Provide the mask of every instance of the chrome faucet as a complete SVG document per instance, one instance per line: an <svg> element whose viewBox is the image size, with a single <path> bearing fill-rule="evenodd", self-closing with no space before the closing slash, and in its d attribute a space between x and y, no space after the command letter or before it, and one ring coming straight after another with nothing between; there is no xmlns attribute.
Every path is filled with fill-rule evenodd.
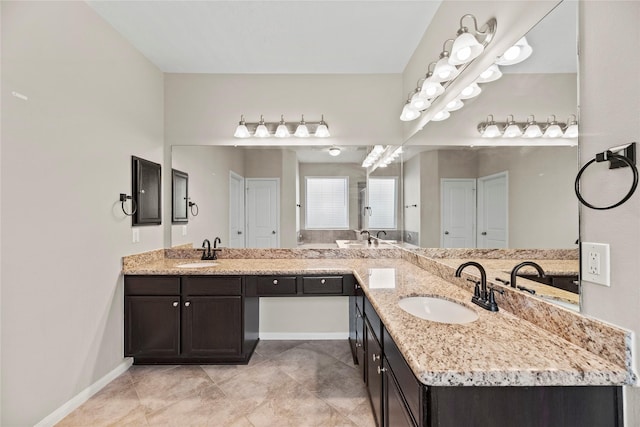
<svg viewBox="0 0 640 427"><path fill-rule="evenodd" d="M515 266L512 270L510 278L511 287L526 291L530 293L535 294L535 292L530 289L526 288L523 286L516 286L516 280L518 271L523 267L528 266L534 267L538 273L539 277L545 277L545 273L541 266L534 262L530 261L525 261Z"/></svg>
<svg viewBox="0 0 640 427"><path fill-rule="evenodd" d="M362 235L366 233L368 237L367 238L368 243L371 244L371 235L369 231L367 230L363 230L359 233Z"/></svg>
<svg viewBox="0 0 640 427"><path fill-rule="evenodd" d="M462 271L469 266L474 266L480 271L480 282L470 279L466 279L475 283L474 294L471 301L475 304L487 310L495 312L498 311L498 306L495 297L494 288L492 287L487 291L486 273L484 267L480 264L474 261L470 261L462 264L458 267L455 273L455 277L461 277ZM505 292L501 290L496 290L502 294Z"/></svg>
<svg viewBox="0 0 640 427"><path fill-rule="evenodd" d="M376 238L379 239L380 239L380 233L382 233L386 236L387 235L386 231L382 230L378 231L376 234Z"/></svg>

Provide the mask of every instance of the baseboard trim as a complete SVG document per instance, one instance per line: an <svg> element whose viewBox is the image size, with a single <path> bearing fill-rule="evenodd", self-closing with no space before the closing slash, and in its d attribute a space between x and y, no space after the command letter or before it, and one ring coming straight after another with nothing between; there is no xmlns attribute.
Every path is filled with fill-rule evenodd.
<svg viewBox="0 0 640 427"><path fill-rule="evenodd" d="M321 332L317 333L313 332L305 332L301 333L291 332L260 332L258 337L262 340L345 340L349 338L349 332Z"/></svg>
<svg viewBox="0 0 640 427"><path fill-rule="evenodd" d="M133 364L133 358L124 358L126 359L115 368L97 381L86 388L35 425L35 427L48 427L53 426L59 422L68 415L83 404L90 398L112 381L127 370Z"/></svg>

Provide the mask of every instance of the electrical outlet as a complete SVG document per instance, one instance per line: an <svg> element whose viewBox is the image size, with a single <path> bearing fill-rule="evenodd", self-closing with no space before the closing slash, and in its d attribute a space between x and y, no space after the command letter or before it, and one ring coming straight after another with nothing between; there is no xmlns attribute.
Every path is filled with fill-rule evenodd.
<svg viewBox="0 0 640 427"><path fill-rule="evenodd" d="M582 242L581 247L581 258L582 262L581 271L581 280L599 284L605 286L610 286L610 269L609 244Z"/></svg>
<svg viewBox="0 0 640 427"><path fill-rule="evenodd" d="M188 226L184 225L182 227L182 236L186 236L187 234L187 227Z"/></svg>
<svg viewBox="0 0 640 427"><path fill-rule="evenodd" d="M137 228L132 228L132 242L135 243L139 243L140 241L139 229Z"/></svg>

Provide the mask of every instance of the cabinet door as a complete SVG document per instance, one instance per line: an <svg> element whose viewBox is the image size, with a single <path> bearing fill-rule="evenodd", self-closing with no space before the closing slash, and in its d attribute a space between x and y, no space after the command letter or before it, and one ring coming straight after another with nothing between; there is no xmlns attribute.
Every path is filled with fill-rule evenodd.
<svg viewBox="0 0 640 427"><path fill-rule="evenodd" d="M367 360L365 352L365 333L364 318L360 310L356 308L355 311L355 346L356 358L358 362L358 367L360 371L360 376L363 381L367 381L365 377Z"/></svg>
<svg viewBox="0 0 640 427"><path fill-rule="evenodd" d="M382 399L383 393L382 382L382 354L381 347L372 331L368 322L365 322L366 338L366 363L365 363L367 375L367 388L371 402L373 412L377 425L381 427L383 425L382 410Z"/></svg>
<svg viewBox="0 0 640 427"><path fill-rule="evenodd" d="M415 424L405 403L403 396L387 361L385 357L384 362L384 406L385 426L392 427L415 427Z"/></svg>
<svg viewBox="0 0 640 427"><path fill-rule="evenodd" d="M185 356L241 356L243 335L242 322L242 296L190 296L183 301L183 344L182 349Z"/></svg>
<svg viewBox="0 0 640 427"><path fill-rule="evenodd" d="M180 296L126 296L125 301L125 356L175 356L179 354L180 348Z"/></svg>

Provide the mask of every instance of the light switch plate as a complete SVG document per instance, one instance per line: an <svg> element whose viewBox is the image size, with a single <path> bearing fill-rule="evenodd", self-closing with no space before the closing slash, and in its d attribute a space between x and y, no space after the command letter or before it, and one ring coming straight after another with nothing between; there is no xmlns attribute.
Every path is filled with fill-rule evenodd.
<svg viewBox="0 0 640 427"><path fill-rule="evenodd" d="M138 243L140 240L139 229L137 228L132 228L132 242L134 243Z"/></svg>
<svg viewBox="0 0 640 427"><path fill-rule="evenodd" d="M610 286L610 249L609 244L582 242L581 247L581 280L606 286Z"/></svg>
<svg viewBox="0 0 640 427"><path fill-rule="evenodd" d="M186 236L187 234L187 225L183 225L182 228L182 236Z"/></svg>

